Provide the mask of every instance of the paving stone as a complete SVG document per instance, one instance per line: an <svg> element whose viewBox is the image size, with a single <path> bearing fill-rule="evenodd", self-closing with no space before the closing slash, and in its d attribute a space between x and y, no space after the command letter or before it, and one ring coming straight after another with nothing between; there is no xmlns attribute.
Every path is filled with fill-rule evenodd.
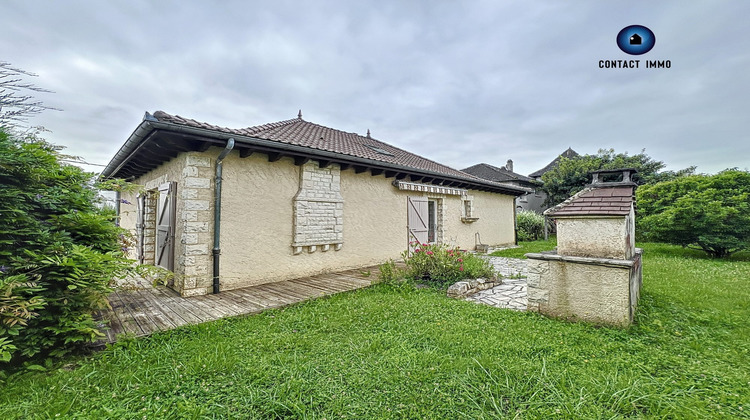
<svg viewBox="0 0 750 420"><path fill-rule="evenodd" d="M478 292L465 298L466 300L495 307L520 311L526 311L528 302L527 281L525 277L528 275L526 260L501 257L484 257L488 259L503 280L502 284L489 289ZM524 278L516 278L520 276Z"/></svg>

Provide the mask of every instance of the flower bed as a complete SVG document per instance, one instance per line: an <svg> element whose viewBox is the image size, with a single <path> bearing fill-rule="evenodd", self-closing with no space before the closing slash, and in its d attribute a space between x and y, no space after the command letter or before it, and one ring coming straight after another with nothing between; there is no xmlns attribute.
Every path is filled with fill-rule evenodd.
<svg viewBox="0 0 750 420"><path fill-rule="evenodd" d="M415 242L411 244L413 252L403 252L402 256L406 264L406 277L422 282L440 287L445 287L460 280L482 278L494 278L494 269L488 261L458 248L450 248L446 245L440 244L420 244Z"/></svg>

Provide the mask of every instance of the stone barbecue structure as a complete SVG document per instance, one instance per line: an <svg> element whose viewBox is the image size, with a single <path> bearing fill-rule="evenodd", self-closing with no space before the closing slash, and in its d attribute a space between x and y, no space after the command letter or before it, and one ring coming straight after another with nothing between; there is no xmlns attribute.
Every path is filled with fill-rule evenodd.
<svg viewBox="0 0 750 420"><path fill-rule="evenodd" d="M642 283L641 250L635 247L634 183L630 180L634 169L594 172L592 184L564 202L546 211L546 215L557 221L558 247L556 251L526 254L528 261L528 309L555 317L623 327L629 326L633 321ZM603 180L613 177L618 180L608 182Z"/></svg>

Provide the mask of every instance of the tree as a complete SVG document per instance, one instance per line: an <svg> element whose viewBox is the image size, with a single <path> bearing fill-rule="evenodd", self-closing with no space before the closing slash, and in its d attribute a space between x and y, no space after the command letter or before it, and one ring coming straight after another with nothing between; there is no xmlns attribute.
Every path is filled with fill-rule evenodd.
<svg viewBox="0 0 750 420"><path fill-rule="evenodd" d="M29 116L37 114L45 110L57 110L55 108L44 105L41 101L34 99L31 95L25 94L25 92L50 93L50 91L24 81L24 77L36 77L37 75L11 66L11 64L0 60L0 128L8 129L17 127L19 123L26 121Z"/></svg>
<svg viewBox="0 0 750 420"><path fill-rule="evenodd" d="M670 171L658 172L666 166L663 162L654 160L644 152L631 156L626 153L615 153L614 149L600 149L596 155L585 155L574 158L562 158L557 166L542 176L543 184L541 188L547 195L546 206L552 206L558 204L581 190L591 182L591 172L606 169L634 168L638 171L633 180L639 185L653 183L691 174L695 171L695 167L690 167L676 172Z"/></svg>
<svg viewBox="0 0 750 420"><path fill-rule="evenodd" d="M729 169L714 175L692 175L641 187L636 191L639 215L638 228L645 239L664 242L701 249L713 257L725 257L737 251L750 249L750 172Z"/></svg>
<svg viewBox="0 0 750 420"><path fill-rule="evenodd" d="M94 310L105 308L113 280L133 270L132 261L126 258L126 232L115 226L113 214L100 210L96 205L99 196L93 185L94 175L74 166L61 163L59 149L32 134L10 134L0 128L0 361L49 354L55 356L65 354L77 345L97 340L101 335L93 318Z"/></svg>

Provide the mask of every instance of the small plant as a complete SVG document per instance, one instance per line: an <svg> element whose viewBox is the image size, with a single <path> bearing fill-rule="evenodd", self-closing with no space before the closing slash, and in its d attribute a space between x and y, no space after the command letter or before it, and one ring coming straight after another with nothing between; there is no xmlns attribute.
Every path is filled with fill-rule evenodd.
<svg viewBox="0 0 750 420"><path fill-rule="evenodd" d="M491 264L486 260L457 248L450 248L443 244L427 244L411 243L414 248L412 253L406 252L402 254L407 266L406 273L407 277L419 281L423 281L439 287L444 287L457 281L468 278L494 277L494 270Z"/></svg>
<svg viewBox="0 0 750 420"><path fill-rule="evenodd" d="M379 268L380 273L378 277L381 282L388 284L392 284L401 281L404 277L404 273L398 268L393 260L389 260L389 261L383 264Z"/></svg>
<svg viewBox="0 0 750 420"><path fill-rule="evenodd" d="M520 241L532 241L540 239L543 235L544 231L544 217L541 215L532 211L522 210L516 214L517 234L517 239Z"/></svg>

